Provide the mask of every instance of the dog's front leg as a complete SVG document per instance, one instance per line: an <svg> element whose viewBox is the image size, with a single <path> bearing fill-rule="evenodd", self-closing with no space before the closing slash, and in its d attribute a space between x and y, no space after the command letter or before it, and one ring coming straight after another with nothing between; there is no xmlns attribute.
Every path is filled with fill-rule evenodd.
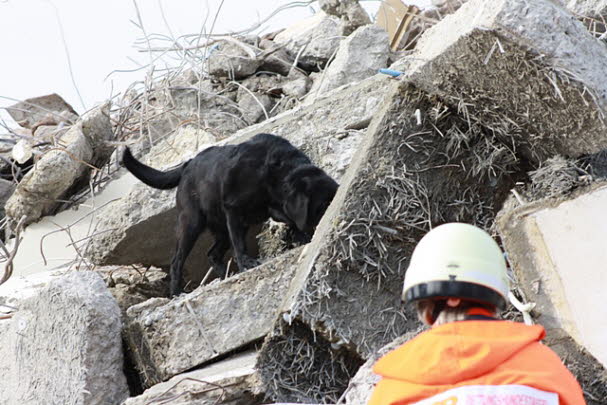
<svg viewBox="0 0 607 405"><path fill-rule="evenodd" d="M226 210L226 216L229 234L237 264L240 271L244 271L250 268L255 267L260 264L256 259L252 258L246 254L246 243L245 243L248 227L240 216L233 210Z"/></svg>

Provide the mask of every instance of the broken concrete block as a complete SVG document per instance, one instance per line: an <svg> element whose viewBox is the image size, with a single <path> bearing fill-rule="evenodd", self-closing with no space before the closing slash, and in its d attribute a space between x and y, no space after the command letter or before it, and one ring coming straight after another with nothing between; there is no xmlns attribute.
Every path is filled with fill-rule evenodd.
<svg viewBox="0 0 607 405"><path fill-rule="evenodd" d="M371 20L368 14L360 4L358 0L319 0L319 5L323 11L329 15L340 17L345 24L346 29L345 31L346 35L360 27L371 23Z"/></svg>
<svg viewBox="0 0 607 405"><path fill-rule="evenodd" d="M50 214L58 205L57 199L69 197L66 193L73 189L75 185L84 180L89 173L91 166L99 168L109 157L112 149L105 143L113 137L112 127L109 118L109 103L91 111L85 115L62 136L60 142L64 147L51 150L44 154L36 164L34 169L27 173L18 185L5 207L7 216L18 222L24 215L26 224L32 223L44 215Z"/></svg>
<svg viewBox="0 0 607 405"><path fill-rule="evenodd" d="M309 93L314 94L322 93L348 83L362 80L376 74L380 68L386 67L390 51L387 31L376 25L366 25L358 29L340 43L338 50L334 59L314 83Z"/></svg>
<svg viewBox="0 0 607 405"><path fill-rule="evenodd" d="M391 80L385 77L374 77L357 84L330 92L318 98L314 104L302 106L240 131L224 142L240 143L261 132L273 133L284 137L306 153L312 160L338 181L346 170L355 151L363 138L362 129L366 128L371 118L377 111ZM109 204L99 212L100 221L95 235L90 241L86 254L95 263L101 265L138 263L168 269L175 245L174 226L176 220L175 201L175 190L169 191L157 190L139 183L119 201ZM186 280L198 285L209 267L206 253L212 242L211 234L202 234L188 258L185 267ZM175 155L174 165L192 156L202 149L200 145L196 147L181 149L182 159L178 159L179 151ZM114 232L101 232L110 228ZM153 167L163 167L154 163Z"/></svg>
<svg viewBox="0 0 607 405"><path fill-rule="evenodd" d="M274 39L274 43L284 46L290 58L297 61L299 65L308 70L320 67L324 67L327 62L334 54L345 35L343 23L336 17L328 15L321 11L312 16L301 21L279 33Z"/></svg>
<svg viewBox="0 0 607 405"><path fill-rule="evenodd" d="M523 2L515 0L470 0L453 14L448 16L425 32L404 68L408 77L419 87L442 98L448 105L457 106L471 119L507 137L515 135L522 155L536 163L557 153L566 156L577 156L598 151L607 147L604 119L607 103L607 83L604 79L604 67L607 63L607 48L588 33L584 26L566 10L553 2L546 0Z"/></svg>
<svg viewBox="0 0 607 405"><path fill-rule="evenodd" d="M599 270L607 260L607 252L604 248L604 236L607 231L607 222L604 211L607 200L607 184L600 183L578 190L572 195L545 199L501 212L498 221L498 228L510 262L518 278L519 286L528 301L536 303L537 321L548 329L563 329L607 367L607 349L604 343L607 338L607 330L596 327L607 318L607 311L601 303L604 296L604 287L607 283L607 273Z"/></svg>
<svg viewBox="0 0 607 405"><path fill-rule="evenodd" d="M73 272L50 283L35 295L21 302L19 310L9 321L10 325L0 327L0 369L3 377L0 381L0 397L8 404L38 404L47 403L84 405L111 404L119 403L128 397L128 390L122 369L123 365L120 312L118 306L99 275L93 272Z"/></svg>
<svg viewBox="0 0 607 405"><path fill-rule="evenodd" d="M256 54L252 47L243 42L233 39L229 41L225 40L219 42L208 58L208 64L209 74L213 76L230 78L232 80L245 78L253 74L261 64L261 60L256 58Z"/></svg>
<svg viewBox="0 0 607 405"><path fill-rule="evenodd" d="M27 99L12 106L6 108L7 112L20 126L33 129L40 125L57 125L60 123L75 123L78 117L78 115L70 105L58 95L53 93L49 95L32 98Z"/></svg>
<svg viewBox="0 0 607 405"><path fill-rule="evenodd" d="M180 405L213 405L218 404L255 405L263 402L263 388L260 383L255 366L257 356L256 352L246 352L231 357L198 370L180 374L163 383L158 384L146 390L143 394L128 399L121 405L145 405L153 403L159 403L170 400L171 404Z"/></svg>
<svg viewBox="0 0 607 405"><path fill-rule="evenodd" d="M277 310L291 279L300 249L295 249L261 266L229 278L224 281L201 287L193 292L170 301L166 299L153 299L128 309L127 341L145 386L150 386L238 349L264 337L273 327Z"/></svg>
<svg viewBox="0 0 607 405"><path fill-rule="evenodd" d="M444 222L469 222L488 230L493 224L494 213L508 194L514 182L511 173L516 172L519 162L513 158L513 151L490 130L471 122L433 97L405 81L394 81L367 131L365 137L341 182L338 192L322 220L295 274L282 306L282 323L271 338L266 339L258 365L269 388L269 395L274 401L329 402L337 400L360 365L384 345L420 325L412 308L403 308L400 299L404 274L411 254L417 242L431 227ZM296 381L288 365L294 363L307 373L299 373ZM306 332L317 339L304 344L305 350L298 350L298 342L305 340ZM329 344L326 352L316 348L321 339ZM323 363L322 358L332 358L332 364Z"/></svg>

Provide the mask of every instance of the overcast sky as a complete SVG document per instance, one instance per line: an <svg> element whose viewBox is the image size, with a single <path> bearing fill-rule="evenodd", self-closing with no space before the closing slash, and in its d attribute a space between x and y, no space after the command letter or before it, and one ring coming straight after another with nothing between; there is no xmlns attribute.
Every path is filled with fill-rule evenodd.
<svg viewBox="0 0 607 405"><path fill-rule="evenodd" d="M0 35L1 41L0 84L0 96L16 99L24 99L56 92L64 98L80 113L128 87L131 83L144 77L145 69L133 72L111 72L137 69L139 65L145 65L149 60L149 55L135 50L136 41L143 38L143 31L133 23L138 23L137 7L146 32L177 38L183 35L204 32L227 33L247 28L264 19L280 6L294 2L280 0L34 0L0 0ZM318 9L317 2L307 6L291 8L282 12L263 25L263 33L285 27L311 14ZM372 15L379 8L380 1L369 0L362 3ZM0 98L0 107L10 105L15 101Z"/></svg>

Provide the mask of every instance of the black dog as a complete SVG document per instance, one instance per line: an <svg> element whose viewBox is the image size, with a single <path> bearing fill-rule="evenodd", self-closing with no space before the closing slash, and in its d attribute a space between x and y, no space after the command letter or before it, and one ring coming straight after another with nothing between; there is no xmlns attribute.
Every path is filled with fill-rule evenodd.
<svg viewBox="0 0 607 405"><path fill-rule="evenodd" d="M321 169L313 165L308 157L283 138L269 134L258 134L248 141L237 145L214 146L204 150L195 157L177 168L164 172L148 167L135 159L128 148L124 152L123 163L128 170L145 184L158 189L170 189L178 186L177 203L178 218L176 227L177 247L171 263L171 295L178 295L181 291L182 267L200 233L207 228L214 234L215 240L208 253L209 260L214 269L225 275L226 269L223 258L231 243L240 272L257 265L257 261L245 254L245 236L249 227L271 218L286 223L297 231L301 238L309 241L316 227L335 194L339 185Z"/></svg>

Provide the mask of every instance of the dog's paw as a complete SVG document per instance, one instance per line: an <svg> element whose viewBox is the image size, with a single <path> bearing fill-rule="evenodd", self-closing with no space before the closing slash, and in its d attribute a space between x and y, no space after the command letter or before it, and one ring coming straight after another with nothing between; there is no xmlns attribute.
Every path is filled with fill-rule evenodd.
<svg viewBox="0 0 607 405"><path fill-rule="evenodd" d="M263 263L259 260L254 258L248 257L247 257L243 259L243 268L246 270L251 269L257 267Z"/></svg>

